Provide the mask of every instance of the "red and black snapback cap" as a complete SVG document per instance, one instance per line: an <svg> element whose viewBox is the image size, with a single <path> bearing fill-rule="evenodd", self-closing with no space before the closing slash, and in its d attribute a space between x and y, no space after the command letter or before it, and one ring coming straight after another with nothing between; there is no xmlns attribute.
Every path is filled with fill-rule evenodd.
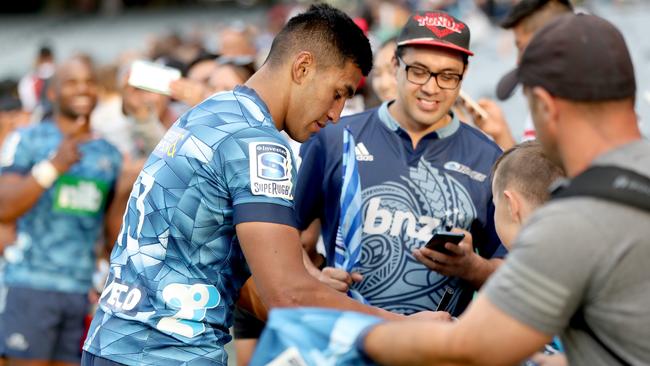
<svg viewBox="0 0 650 366"><path fill-rule="evenodd" d="M428 11L426 12L417 12L411 15L402 30L397 40L398 47L403 46L417 45L432 46L450 49L472 56L474 54L469 50L470 38L470 31L468 26L461 21L445 12L439 11Z"/></svg>

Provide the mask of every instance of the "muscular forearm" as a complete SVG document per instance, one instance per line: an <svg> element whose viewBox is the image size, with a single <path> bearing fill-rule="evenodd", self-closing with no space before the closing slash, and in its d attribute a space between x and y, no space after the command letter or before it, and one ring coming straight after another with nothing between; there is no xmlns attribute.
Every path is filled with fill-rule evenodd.
<svg viewBox="0 0 650 366"><path fill-rule="evenodd" d="M372 329L366 338L364 344L366 353L375 361L383 365L403 365L407 366L428 365L451 365L460 363L458 358L454 361L454 354L452 332L454 323L432 322L402 322L396 323L392 322L379 325Z"/></svg>
<svg viewBox="0 0 650 366"><path fill-rule="evenodd" d="M12 174L0 177L0 222L12 222L28 211L34 206L45 190L37 182L30 174L23 176Z"/></svg>
<svg viewBox="0 0 650 366"><path fill-rule="evenodd" d="M477 259L476 264L472 267L472 271L469 272L467 276L463 277L463 279L470 283L475 289L480 289L490 276L494 273L503 262L503 259L486 259L476 255Z"/></svg>
<svg viewBox="0 0 650 366"><path fill-rule="evenodd" d="M285 286L283 290L265 301L270 308L277 307L296 307L300 306L332 308L347 311L356 311L380 317L389 320L402 320L406 318L402 315L390 312L379 308L366 305L352 299L346 295L323 284L307 273L306 277L301 279L294 278L291 286Z"/></svg>

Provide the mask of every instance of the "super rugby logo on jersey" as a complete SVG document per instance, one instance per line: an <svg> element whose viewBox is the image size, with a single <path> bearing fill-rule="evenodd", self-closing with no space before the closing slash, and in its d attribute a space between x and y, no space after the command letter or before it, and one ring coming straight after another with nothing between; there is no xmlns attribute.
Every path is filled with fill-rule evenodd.
<svg viewBox="0 0 650 366"><path fill-rule="evenodd" d="M291 180L292 176L292 169L291 154L288 148L280 144L269 142L256 142L249 145L251 191L255 195L261 195L289 199L293 199L292 192L293 185Z"/></svg>

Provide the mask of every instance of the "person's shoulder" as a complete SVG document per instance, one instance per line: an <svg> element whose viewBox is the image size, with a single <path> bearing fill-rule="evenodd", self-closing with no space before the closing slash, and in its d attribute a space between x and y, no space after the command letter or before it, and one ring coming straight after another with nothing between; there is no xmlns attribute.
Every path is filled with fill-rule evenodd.
<svg viewBox="0 0 650 366"><path fill-rule="evenodd" d="M491 151L500 155L502 152L501 148L490 138L484 133L478 129L469 125L461 120L459 128L457 132L460 137L468 140L475 144L483 149Z"/></svg>
<svg viewBox="0 0 650 366"><path fill-rule="evenodd" d="M340 140L344 129L348 129L355 136L361 131L366 124L376 118L377 118L377 108L372 108L365 111L343 117L335 124L330 124L316 135L321 135L326 139L335 139Z"/></svg>

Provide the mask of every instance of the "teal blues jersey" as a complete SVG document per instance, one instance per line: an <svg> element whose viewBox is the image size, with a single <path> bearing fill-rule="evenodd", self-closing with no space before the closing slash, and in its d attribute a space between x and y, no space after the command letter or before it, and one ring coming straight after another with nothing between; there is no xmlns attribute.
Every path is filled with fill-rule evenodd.
<svg viewBox="0 0 650 366"><path fill-rule="evenodd" d="M5 249L6 262L4 282L10 286L75 293L86 293L91 288L92 276L95 266L95 245L103 230L104 211L121 168L122 158L117 149L103 139L92 139L78 146L82 158L57 179L53 186L45 191L34 206L17 220L17 235L15 243ZM5 140L0 161L0 173L29 174L34 165L53 156L64 137L54 122L46 121L38 125L17 130Z"/></svg>
<svg viewBox="0 0 650 366"><path fill-rule="evenodd" d="M235 232L235 225L244 222L266 222L295 226L293 212L293 181L296 174L290 149L276 128L267 107L254 91L245 87L239 87L232 91L214 95L181 116L165 135L149 158L134 185L125 215L121 232L111 255L110 274L84 346L85 350L97 356L128 365L227 365L227 355L223 347L231 339L228 329L231 325L233 308L241 287L250 274Z"/></svg>

